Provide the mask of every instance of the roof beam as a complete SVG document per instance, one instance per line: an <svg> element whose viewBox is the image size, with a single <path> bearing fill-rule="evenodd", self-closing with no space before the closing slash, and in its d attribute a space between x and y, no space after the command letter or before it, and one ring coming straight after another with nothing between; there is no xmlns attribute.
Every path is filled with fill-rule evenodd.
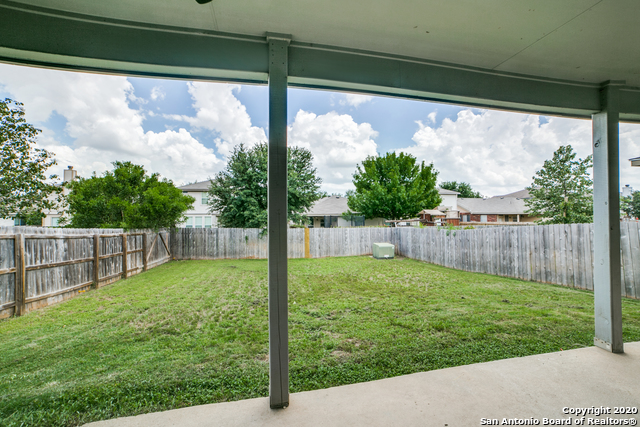
<svg viewBox="0 0 640 427"><path fill-rule="evenodd" d="M426 61L410 58L377 55L370 52L362 52L292 43L290 50L289 82L291 86L313 87L341 90L354 90L360 92L420 99L482 107L488 107L548 114L588 118L600 109L599 85L551 80Z"/></svg>
<svg viewBox="0 0 640 427"><path fill-rule="evenodd" d="M118 20L99 18L23 5L8 1L0 0L0 61L62 69L176 78L234 81L267 84L268 66L268 52L265 37L235 36L215 32L154 25Z"/></svg>
<svg viewBox="0 0 640 427"><path fill-rule="evenodd" d="M0 61L4 62L54 68L142 76L266 84L268 76L268 46L266 37L248 36L95 17L25 5L7 0L0 0ZM601 110L598 84L549 79L378 53L304 43L293 41L289 50L289 86L346 91L458 104L481 108L492 108L553 115L586 118ZM626 121L640 121L640 89L622 86L620 90L620 118Z"/></svg>

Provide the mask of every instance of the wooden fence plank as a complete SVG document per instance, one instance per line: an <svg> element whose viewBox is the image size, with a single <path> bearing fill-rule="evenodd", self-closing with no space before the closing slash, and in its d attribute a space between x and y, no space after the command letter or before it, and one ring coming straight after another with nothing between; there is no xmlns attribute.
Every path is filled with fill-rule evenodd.
<svg viewBox="0 0 640 427"><path fill-rule="evenodd" d="M632 258L632 262L634 274L634 285L632 295L628 295L628 297L636 298L640 298L640 227L638 222L632 222L629 224L630 242L631 252Z"/></svg>
<svg viewBox="0 0 640 427"><path fill-rule="evenodd" d="M585 273L587 280L587 290L594 290L593 275L593 224L585 224L583 229L585 234L585 249L584 253L585 257Z"/></svg>
<svg viewBox="0 0 640 427"><path fill-rule="evenodd" d="M142 236L142 253L143 267L143 271L147 271L148 267L148 261L147 254L148 250L147 245L147 235L145 232Z"/></svg>
<svg viewBox="0 0 640 427"><path fill-rule="evenodd" d="M622 295L632 297L635 293L635 284L633 268L633 255L631 247L631 233L628 221L620 223L621 241L621 277L622 281L621 286Z"/></svg>
<svg viewBox="0 0 640 427"><path fill-rule="evenodd" d="M123 279L127 279L128 263L127 256L128 254L127 249L128 243L127 239L127 235L128 234L124 233L121 235L122 243L122 264L123 266L122 271Z"/></svg>
<svg viewBox="0 0 640 427"><path fill-rule="evenodd" d="M25 290L25 269L24 246L24 235L16 234L14 247L16 272L15 281L15 289L14 293L15 297L15 305L14 312L16 316L20 316L24 314L25 308L25 298L24 294Z"/></svg>

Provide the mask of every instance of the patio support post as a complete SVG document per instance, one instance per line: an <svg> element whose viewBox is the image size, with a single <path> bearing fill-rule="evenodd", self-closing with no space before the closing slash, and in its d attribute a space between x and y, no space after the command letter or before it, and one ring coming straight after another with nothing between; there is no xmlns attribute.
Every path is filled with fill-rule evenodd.
<svg viewBox="0 0 640 427"><path fill-rule="evenodd" d="M595 345L614 353L623 353L621 301L620 219L619 206L619 105L620 93L619 88L624 82L610 81L603 84L601 91L601 111L592 116L593 131L594 229L594 265Z"/></svg>
<svg viewBox="0 0 640 427"><path fill-rule="evenodd" d="M287 94L288 48L291 36L272 34L267 34L269 49L269 133L268 156L268 272L269 294L269 328L270 408L283 408L289 405L288 352L288 294L287 271L287 136Z"/></svg>

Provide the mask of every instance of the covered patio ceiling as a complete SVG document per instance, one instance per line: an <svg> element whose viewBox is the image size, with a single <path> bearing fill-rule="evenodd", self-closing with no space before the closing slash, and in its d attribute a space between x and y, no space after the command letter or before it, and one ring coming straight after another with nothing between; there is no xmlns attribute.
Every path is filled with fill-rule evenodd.
<svg viewBox="0 0 640 427"><path fill-rule="evenodd" d="M0 61L54 67L140 75L261 83L268 82L267 31L291 35L287 81L290 86L343 90L585 118L600 110L599 88L604 81L615 80L621 84L621 120L640 121L640 3L633 0L466 0L448 1L410 0L398 1L368 0L284 1L250 0L246 1L216 0L202 6L194 0L120 0L98 1L70 0L0 0Z"/></svg>
<svg viewBox="0 0 640 427"><path fill-rule="evenodd" d="M281 0L214 0L201 6L194 0L118 0L96 1L74 0L0 0L0 61L46 67L122 74L269 84L268 206L270 407L281 408L289 405L287 246L287 87L292 86L340 90L593 119L595 345L615 353L623 353L620 266L619 177L619 120L640 121L640 3L636 0L368 0L285 1Z"/></svg>

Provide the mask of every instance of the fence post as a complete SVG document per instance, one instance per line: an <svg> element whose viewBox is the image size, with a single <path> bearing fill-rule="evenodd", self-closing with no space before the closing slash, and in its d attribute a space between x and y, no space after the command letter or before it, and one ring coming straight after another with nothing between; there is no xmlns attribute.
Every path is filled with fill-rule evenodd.
<svg viewBox="0 0 640 427"><path fill-rule="evenodd" d="M143 271L147 271L148 267L147 266L147 234L146 232L142 234L142 246L143 252L142 250L143 258Z"/></svg>
<svg viewBox="0 0 640 427"><path fill-rule="evenodd" d="M304 227L304 236L305 252L304 257L307 258L311 258L310 251L310 232L308 227Z"/></svg>
<svg viewBox="0 0 640 427"><path fill-rule="evenodd" d="M19 316L24 315L26 310L25 297L25 283L26 279L25 260L25 243L23 234L17 234L14 238L14 251L16 271L15 280L15 300L14 315Z"/></svg>
<svg viewBox="0 0 640 427"><path fill-rule="evenodd" d="M122 240L122 249L123 255L122 253L123 278L126 279L127 277L128 272L127 253L127 233L123 233L121 236Z"/></svg>
<svg viewBox="0 0 640 427"><path fill-rule="evenodd" d="M94 277L95 287L98 288L99 286L99 268L100 238L99 234L95 234L94 237Z"/></svg>

